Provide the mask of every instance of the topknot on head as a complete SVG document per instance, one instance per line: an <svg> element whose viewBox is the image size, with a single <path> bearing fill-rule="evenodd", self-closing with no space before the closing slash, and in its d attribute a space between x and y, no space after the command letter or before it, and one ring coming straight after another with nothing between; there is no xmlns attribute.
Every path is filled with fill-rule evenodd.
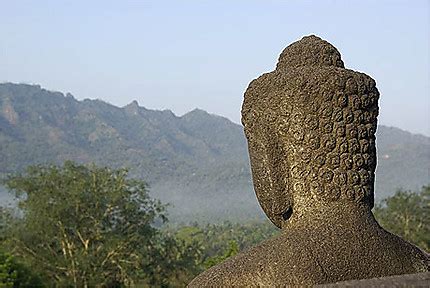
<svg viewBox="0 0 430 288"><path fill-rule="evenodd" d="M326 41L314 35L304 37L300 40L293 43L284 49L279 58L277 65L276 70L281 70L294 68L302 66L330 66L344 68L344 64L341 58L339 51L332 45Z"/></svg>

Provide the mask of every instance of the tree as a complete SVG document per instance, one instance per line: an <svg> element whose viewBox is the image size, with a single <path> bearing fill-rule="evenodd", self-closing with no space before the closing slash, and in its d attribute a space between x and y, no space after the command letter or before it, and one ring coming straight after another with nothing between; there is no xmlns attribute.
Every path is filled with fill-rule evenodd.
<svg viewBox="0 0 430 288"><path fill-rule="evenodd" d="M235 256L239 251L238 243L233 240L232 240L228 243L229 245L228 249L226 249L222 255L219 255L208 258L206 260L204 263L205 268L209 268L218 264L233 256Z"/></svg>
<svg viewBox="0 0 430 288"><path fill-rule="evenodd" d="M265 240L279 233L279 229L268 221L264 222L233 223L227 221L221 224L208 224L205 226L200 226L196 223L191 226L185 226L178 228L175 232L176 239L180 240L189 245L195 245L200 253L195 255L195 266L202 271L218 264L244 250L256 245Z"/></svg>
<svg viewBox="0 0 430 288"><path fill-rule="evenodd" d="M148 263L152 266L150 270L154 273L148 283L151 287L184 287L196 276L204 270L201 264L202 246L196 241L186 242L178 238L166 231L164 231L162 238L156 251L153 255L154 258Z"/></svg>
<svg viewBox="0 0 430 288"><path fill-rule="evenodd" d="M63 166L30 166L24 174L10 176L5 181L5 185L19 197L19 205L24 217L9 231L9 245L15 255L26 261L27 264L58 286L86 287L90 286L111 287L149 282L154 274L149 264L157 253L160 237L155 224L166 221L163 204L149 198L144 181L127 178L127 169L113 170L91 166L87 167L66 161Z"/></svg>
<svg viewBox="0 0 430 288"><path fill-rule="evenodd" d="M427 251L430 249L430 186L426 186L418 193L408 191L398 190L394 196L384 199L381 204L376 205L374 212L376 218L381 225L389 231L396 234Z"/></svg>
<svg viewBox="0 0 430 288"><path fill-rule="evenodd" d="M22 264L16 261L15 257L7 253L0 251L0 287L4 288L15 287L44 287L41 279L36 275L34 275L30 269Z"/></svg>
<svg viewBox="0 0 430 288"><path fill-rule="evenodd" d="M13 221L14 219L10 208L0 206L0 244L5 240L7 232L11 225L13 225Z"/></svg>

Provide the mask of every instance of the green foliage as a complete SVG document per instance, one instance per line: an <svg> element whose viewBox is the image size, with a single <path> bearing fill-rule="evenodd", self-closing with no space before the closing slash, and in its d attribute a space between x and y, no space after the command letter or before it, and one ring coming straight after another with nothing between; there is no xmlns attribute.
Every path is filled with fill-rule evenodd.
<svg viewBox="0 0 430 288"><path fill-rule="evenodd" d="M150 282L153 272L148 264L156 253L159 240L158 229L153 225L157 219L164 221L164 206L148 197L145 182L127 178L127 171L77 165L71 162L66 162L63 167L51 166L30 166L24 175L11 176L6 181L6 186L20 196L19 205L23 212L23 218L10 231L11 238L9 244L16 255L23 259L32 267L57 285L63 286L72 285L76 287L101 285L105 286L130 285L143 278Z"/></svg>
<svg viewBox="0 0 430 288"><path fill-rule="evenodd" d="M8 230L12 224L14 218L12 215L12 214L11 210L5 207L0 206L0 243L2 243L6 238Z"/></svg>
<svg viewBox="0 0 430 288"><path fill-rule="evenodd" d="M0 251L0 288L25 287L44 287L41 279L36 275L34 275L30 269L17 261L12 255Z"/></svg>
<svg viewBox="0 0 430 288"><path fill-rule="evenodd" d="M174 287L184 287L198 274L203 271L200 262L201 256L203 252L202 247L195 242L187 243L177 238L172 234L165 232L162 240L158 242L156 252L152 254L152 259L147 264L152 267L147 267L152 273L150 279L147 283L151 286Z"/></svg>
<svg viewBox="0 0 430 288"><path fill-rule="evenodd" d="M228 249L224 251L225 252L221 255L214 256L207 259L204 263L204 267L207 269L220 263L231 257L236 255L239 251L238 243L234 241L230 241Z"/></svg>
<svg viewBox="0 0 430 288"><path fill-rule="evenodd" d="M18 272L13 267L13 258L11 255L7 255L0 252L0 287L13 287L14 283L16 280Z"/></svg>
<svg viewBox="0 0 430 288"><path fill-rule="evenodd" d="M230 257L235 255L239 252L251 247L275 235L280 231L272 223L266 222L234 223L226 222L220 224L208 224L205 226L199 226L197 223L192 226L184 226L177 229L175 233L177 239L181 240L185 243L189 244L193 243L199 247L201 252L200 257L196 262L202 270L206 269L223 261Z"/></svg>
<svg viewBox="0 0 430 288"><path fill-rule="evenodd" d="M399 190L394 196L387 198L380 204L376 205L374 212L375 216L378 221L384 228L393 233L396 234L427 251L430 251L430 186L425 186L419 193L408 191Z"/></svg>

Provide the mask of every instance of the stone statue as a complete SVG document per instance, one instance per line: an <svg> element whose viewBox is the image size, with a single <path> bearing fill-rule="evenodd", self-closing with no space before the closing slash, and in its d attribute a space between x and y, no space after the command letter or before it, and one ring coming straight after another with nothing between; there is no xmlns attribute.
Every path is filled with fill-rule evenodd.
<svg viewBox="0 0 430 288"><path fill-rule="evenodd" d="M281 54L276 69L251 82L245 93L242 111L242 119L248 143L254 186L259 201L268 218L278 227L282 229L281 235L265 241L259 245L235 256L201 274L190 283L188 287L227 286L263 286L308 285L422 272L429 271L430 256L413 245L379 227L371 211L374 199L374 182L376 161L375 133L377 126L378 104L379 93L374 80L365 74L346 69L339 53L334 46L315 36L308 36L288 46Z"/></svg>

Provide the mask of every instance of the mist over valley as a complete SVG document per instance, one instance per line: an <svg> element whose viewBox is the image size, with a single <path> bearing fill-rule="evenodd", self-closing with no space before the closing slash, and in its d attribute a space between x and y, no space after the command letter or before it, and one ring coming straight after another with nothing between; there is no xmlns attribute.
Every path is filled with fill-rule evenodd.
<svg viewBox="0 0 430 288"><path fill-rule="evenodd" d="M77 100L71 95L47 90L35 85L5 83L0 85L0 175L23 171L28 165L53 163L60 164L69 159L81 163L92 163L113 168L126 167L130 169L130 176L145 180L149 185L150 195L169 205L170 222L198 222L245 221L264 218L253 191L246 140L241 126L225 118L196 109L180 117L168 110L161 111L146 109L135 101L123 107L117 107L100 100ZM377 201L394 194L398 188L417 190L429 183L430 159L430 138L391 127L379 125L377 133L377 144L378 162L376 175L375 196ZM1 204L9 203L11 197L3 190L0 194Z"/></svg>

